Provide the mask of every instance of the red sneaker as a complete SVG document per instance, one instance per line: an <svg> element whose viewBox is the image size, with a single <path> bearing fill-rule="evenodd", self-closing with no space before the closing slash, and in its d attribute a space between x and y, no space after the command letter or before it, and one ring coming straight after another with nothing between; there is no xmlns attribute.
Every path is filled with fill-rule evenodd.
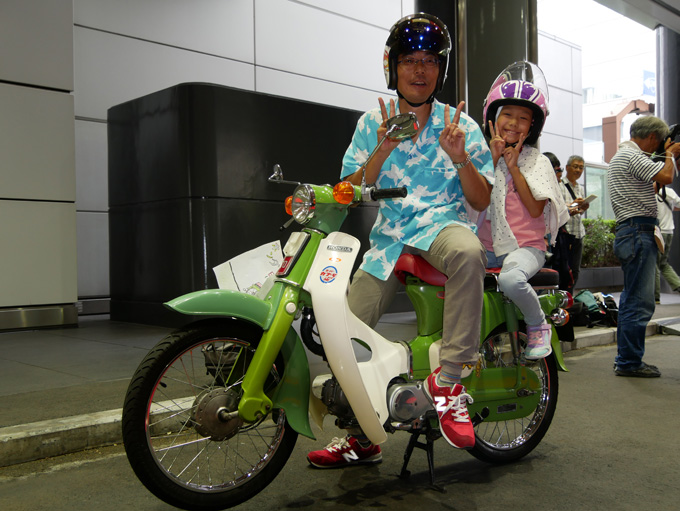
<svg viewBox="0 0 680 511"><path fill-rule="evenodd" d="M436 380L441 368L437 368L426 380L425 390L432 400L438 415L441 433L448 443L457 448L467 449L475 446L475 432L467 408L467 402L473 403L472 397L466 393L465 387L459 384L455 384L451 387L438 385Z"/></svg>
<svg viewBox="0 0 680 511"><path fill-rule="evenodd" d="M382 456L380 446L371 444L368 448L363 448L354 437L349 435L344 438L334 438L328 446L321 450L310 452L307 457L310 464L318 468L337 468L351 465L362 464L376 464L382 462Z"/></svg>

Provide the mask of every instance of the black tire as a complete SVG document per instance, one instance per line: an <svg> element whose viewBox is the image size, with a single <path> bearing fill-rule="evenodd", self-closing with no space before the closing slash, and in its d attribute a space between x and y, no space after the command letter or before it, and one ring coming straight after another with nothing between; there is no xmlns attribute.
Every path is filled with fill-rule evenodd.
<svg viewBox="0 0 680 511"><path fill-rule="evenodd" d="M254 423L245 423L238 418L228 419L218 417L218 412L236 411L241 394L241 382L261 336L261 331L247 324L234 321L218 324L210 323L175 331L157 344L146 356L133 376L126 395L122 417L123 439L128 459L136 475L151 492L166 503L188 510L215 510L229 508L250 499L268 485L285 465L295 445L298 433L291 429L282 410L276 410ZM278 358L265 385L265 391L269 396L283 375L283 363Z"/></svg>
<svg viewBox="0 0 680 511"><path fill-rule="evenodd" d="M513 462L529 454L540 442L549 428L556 409L558 390L557 366L553 353L544 359L533 361L526 361L526 367L536 372L542 384L539 403L533 413L524 418L498 422L482 422L475 427L476 439L475 446L470 450L471 454L482 461L498 464ZM507 366L515 363L511 350L509 349L511 334L505 330L491 335L482 345L483 358L488 366ZM526 345L526 335L520 332L520 344Z"/></svg>

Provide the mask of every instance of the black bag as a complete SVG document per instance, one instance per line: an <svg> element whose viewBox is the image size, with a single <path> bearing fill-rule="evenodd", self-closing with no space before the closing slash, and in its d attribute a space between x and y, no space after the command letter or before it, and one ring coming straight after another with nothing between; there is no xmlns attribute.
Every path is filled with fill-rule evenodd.
<svg viewBox="0 0 680 511"><path fill-rule="evenodd" d="M574 301L573 306L566 310L569 312L570 318L569 323L573 326L590 326L590 317L588 309L582 302Z"/></svg>
<svg viewBox="0 0 680 511"><path fill-rule="evenodd" d="M600 308L604 313L606 317L606 321L608 325L613 327L617 326L618 320L618 307L614 299L611 295L603 295L604 302L600 304Z"/></svg>

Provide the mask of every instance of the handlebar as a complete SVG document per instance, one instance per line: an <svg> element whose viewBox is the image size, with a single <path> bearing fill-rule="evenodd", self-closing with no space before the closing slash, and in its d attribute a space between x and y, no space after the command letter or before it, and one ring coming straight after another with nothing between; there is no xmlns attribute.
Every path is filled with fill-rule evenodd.
<svg viewBox="0 0 680 511"><path fill-rule="evenodd" d="M370 194L371 199L375 201L379 200L395 198L403 198L408 195L408 191L406 187L399 187L395 188L371 189Z"/></svg>

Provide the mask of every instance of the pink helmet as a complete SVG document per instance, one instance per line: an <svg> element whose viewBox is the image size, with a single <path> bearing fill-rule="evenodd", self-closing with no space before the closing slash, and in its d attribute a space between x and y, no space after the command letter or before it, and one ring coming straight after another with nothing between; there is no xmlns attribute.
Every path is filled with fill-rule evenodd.
<svg viewBox="0 0 680 511"><path fill-rule="evenodd" d="M495 121L499 108L505 105L517 105L530 108L533 113L533 120L525 143L533 145L538 140L548 115L548 90L544 75L538 66L530 62L520 61L510 65L500 74L493 84L484 102L483 109L483 119L484 133L490 138L488 120Z"/></svg>

